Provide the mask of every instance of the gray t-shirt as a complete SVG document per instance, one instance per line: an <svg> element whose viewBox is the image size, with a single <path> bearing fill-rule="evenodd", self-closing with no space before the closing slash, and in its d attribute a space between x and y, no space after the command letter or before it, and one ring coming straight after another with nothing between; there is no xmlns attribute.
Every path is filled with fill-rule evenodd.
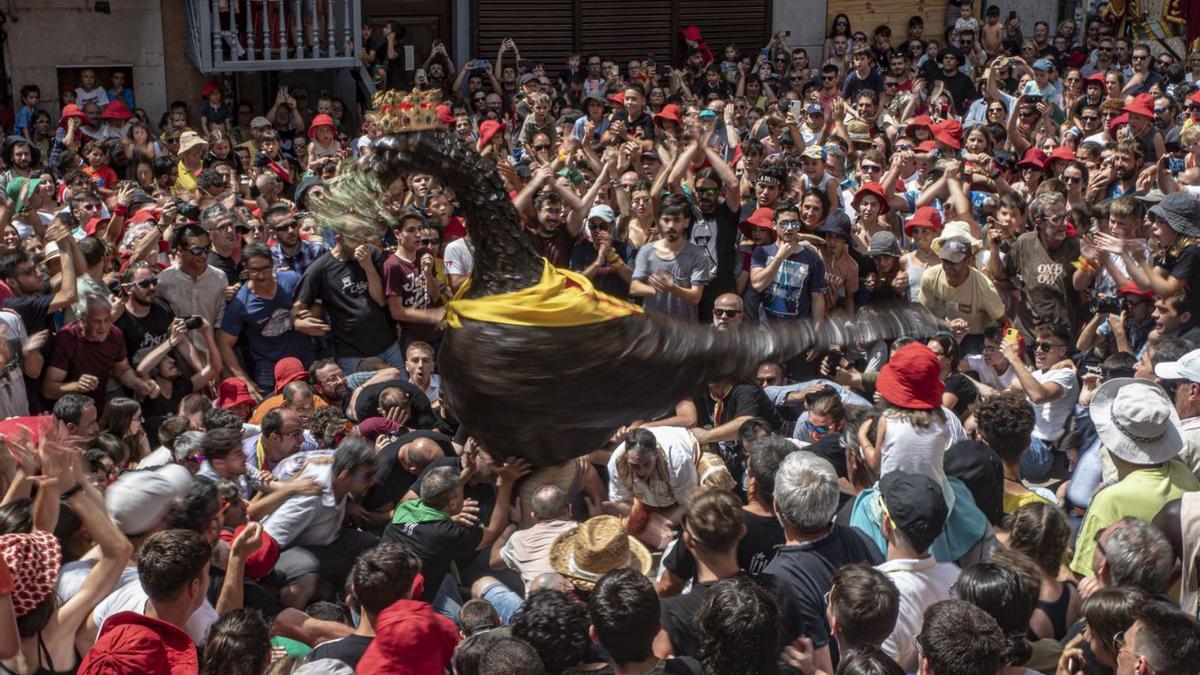
<svg viewBox="0 0 1200 675"><path fill-rule="evenodd" d="M644 246L638 251L632 279L645 283L650 276L664 272L671 274L678 286L685 288L707 284L710 279L710 262L704 250L689 242L672 260L665 260L661 258L652 244ZM655 295L643 298L643 307L648 312L653 312L694 322L698 322L698 306L687 302L675 295L668 293L659 293Z"/></svg>

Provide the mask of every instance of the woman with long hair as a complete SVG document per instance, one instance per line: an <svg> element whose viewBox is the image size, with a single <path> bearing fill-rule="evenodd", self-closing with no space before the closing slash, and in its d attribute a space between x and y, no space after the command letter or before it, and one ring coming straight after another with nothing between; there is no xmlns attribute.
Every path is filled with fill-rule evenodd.
<svg viewBox="0 0 1200 675"><path fill-rule="evenodd" d="M134 465L151 452L150 442L143 426L144 420L141 405L135 400L124 397L116 397L109 400L99 421L100 431L110 433L121 439L125 445L129 464Z"/></svg>
<svg viewBox="0 0 1200 675"><path fill-rule="evenodd" d="M1030 631L1039 638L1062 640L1080 615L1081 601L1076 585L1072 582L1059 581L1059 577L1067 548L1071 541L1072 533L1065 515L1057 506L1040 502L1026 504L1005 518L1005 527L1009 536L1008 546L1026 555L1037 564L1040 580L1037 605L1029 624Z"/></svg>
<svg viewBox="0 0 1200 675"><path fill-rule="evenodd" d="M836 36L843 36L849 41L852 37L853 33L849 18L845 13L840 13L835 16L823 45L822 63L828 62L831 57L832 45L832 39Z"/></svg>

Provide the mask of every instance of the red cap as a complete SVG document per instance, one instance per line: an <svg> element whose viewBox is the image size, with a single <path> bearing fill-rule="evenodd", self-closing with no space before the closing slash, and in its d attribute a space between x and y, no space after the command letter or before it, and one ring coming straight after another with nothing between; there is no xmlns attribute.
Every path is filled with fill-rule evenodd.
<svg viewBox="0 0 1200 675"><path fill-rule="evenodd" d="M216 407L228 409L237 407L244 404L255 405L255 401L251 395L245 382L234 376L221 381L218 388L218 396L216 402Z"/></svg>
<svg viewBox="0 0 1200 675"><path fill-rule="evenodd" d="M702 41L702 36L699 27L694 25L690 25L680 29L681 36L686 40L698 42Z"/></svg>
<svg viewBox="0 0 1200 675"><path fill-rule="evenodd" d="M1054 148L1049 155L1048 161L1063 160L1071 162L1078 162L1076 155L1070 147L1063 145L1061 145Z"/></svg>
<svg viewBox="0 0 1200 675"><path fill-rule="evenodd" d="M668 104L663 106L660 112L653 116L655 123L660 123L663 121L672 121L678 124L682 123L679 106L675 104Z"/></svg>
<svg viewBox="0 0 1200 675"><path fill-rule="evenodd" d="M487 146L495 135L503 131L504 127L503 123L493 120L485 120L479 124L479 136L477 146L477 150L481 150Z"/></svg>
<svg viewBox="0 0 1200 675"><path fill-rule="evenodd" d="M623 91L619 91L614 94L606 99L612 104L620 106L624 106L624 96Z"/></svg>
<svg viewBox="0 0 1200 675"><path fill-rule="evenodd" d="M1122 126L1127 124L1129 120L1129 117L1128 113L1123 113L1109 121L1108 128L1109 134L1115 137L1117 134L1117 130Z"/></svg>
<svg viewBox="0 0 1200 675"><path fill-rule="evenodd" d="M751 231L755 228L759 228L774 231L774 209L770 207L758 207L752 214L739 224L740 229L746 236L750 236Z"/></svg>
<svg viewBox="0 0 1200 675"><path fill-rule="evenodd" d="M321 127L328 127L331 129L336 130L334 122L331 116L327 114L318 114L313 119L307 134L310 139L315 138L315 130Z"/></svg>
<svg viewBox="0 0 1200 675"><path fill-rule="evenodd" d="M454 124L454 118L450 106L443 103L438 105L435 109L435 113L441 121L449 125Z"/></svg>
<svg viewBox="0 0 1200 675"><path fill-rule="evenodd" d="M1154 118L1153 99L1149 94L1140 94L1135 97L1133 101L1125 105L1122 109L1125 113L1141 115L1147 117Z"/></svg>
<svg viewBox="0 0 1200 675"><path fill-rule="evenodd" d="M207 98L213 93L220 90L220 86L217 82L213 80L208 80L203 90L202 97Z"/></svg>
<svg viewBox="0 0 1200 675"><path fill-rule="evenodd" d="M70 118L74 117L84 122L87 120L87 116L79 106L75 104L68 104L63 107L62 114L60 115L59 126L65 128Z"/></svg>
<svg viewBox="0 0 1200 675"><path fill-rule="evenodd" d="M1149 289L1140 289L1135 283L1131 281L1120 287L1118 291L1121 295L1130 294L1145 298L1152 299L1155 297L1154 291Z"/></svg>
<svg viewBox="0 0 1200 675"><path fill-rule="evenodd" d="M274 367L275 393L279 394L286 385L294 381L306 378L308 374L301 361L294 357L286 357L277 361Z"/></svg>
<svg viewBox="0 0 1200 675"><path fill-rule="evenodd" d="M375 622L375 636L359 661L354 671L361 675L389 675L397 673L440 673L448 665L461 638L457 628L451 620L434 611L429 603L401 598L380 612Z"/></svg>
<svg viewBox="0 0 1200 675"><path fill-rule="evenodd" d="M860 202L862 198L868 195L873 195L877 197L881 204L881 208L880 215L890 212L890 207L884 190L880 184L873 182L868 182L863 185L855 194L852 199L852 206L857 210Z"/></svg>
<svg viewBox="0 0 1200 675"><path fill-rule="evenodd" d="M1098 72L1084 78L1084 82L1095 81L1099 83L1103 87L1106 92L1107 90L1107 83L1105 77L1103 73Z"/></svg>
<svg viewBox="0 0 1200 675"><path fill-rule="evenodd" d="M876 382L876 390L882 397L895 406L913 409L936 409L942 405L942 395L946 387L941 379L938 358L926 345L918 342L909 344L896 351L879 372Z"/></svg>
<svg viewBox="0 0 1200 675"><path fill-rule="evenodd" d="M933 206L923 206L918 208L912 217L905 223L904 230L907 235L912 236L913 230L918 227L922 228L931 229L936 233L940 233L942 229L943 225L942 217L939 211Z"/></svg>
<svg viewBox="0 0 1200 675"><path fill-rule="evenodd" d="M265 576L271 572L278 561L280 554L279 545L264 529L261 533L261 542L259 548L248 556L245 561L244 574L249 577L257 579ZM242 525L233 530L223 529L220 534L221 541L231 545L235 538L245 529L246 525Z"/></svg>
<svg viewBox="0 0 1200 675"><path fill-rule="evenodd" d="M914 150L919 153L928 153L938 149L938 142L935 140L926 140L915 146Z"/></svg>
<svg viewBox="0 0 1200 675"><path fill-rule="evenodd" d="M112 675L137 673L159 675L187 675L197 673L199 669L197 650L190 636L183 630L169 623L131 611L124 611L108 616L96 641L77 670L80 675Z"/></svg>
<svg viewBox="0 0 1200 675"><path fill-rule="evenodd" d="M1032 166L1040 170L1045 168L1048 158L1045 152L1039 148L1035 147L1031 147L1027 149L1022 158L1017 164L1018 169L1024 166Z"/></svg>

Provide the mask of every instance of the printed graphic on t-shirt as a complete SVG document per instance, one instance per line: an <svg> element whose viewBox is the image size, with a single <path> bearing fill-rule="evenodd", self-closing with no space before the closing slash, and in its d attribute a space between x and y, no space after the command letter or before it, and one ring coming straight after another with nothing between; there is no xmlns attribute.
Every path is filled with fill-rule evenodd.
<svg viewBox="0 0 1200 675"><path fill-rule="evenodd" d="M767 307L773 314L785 316L794 316L798 315L803 292L810 273L810 268L809 264L792 260L784 260L781 264L776 279L769 288L771 297Z"/></svg>
<svg viewBox="0 0 1200 675"><path fill-rule="evenodd" d="M282 336L292 328L290 312L290 308L277 308L266 321L262 325L260 331L263 337L275 337Z"/></svg>

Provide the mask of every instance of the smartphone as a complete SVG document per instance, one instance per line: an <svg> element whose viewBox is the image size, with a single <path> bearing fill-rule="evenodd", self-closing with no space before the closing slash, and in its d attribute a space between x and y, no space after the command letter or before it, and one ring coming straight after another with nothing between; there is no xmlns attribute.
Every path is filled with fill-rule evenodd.
<svg viewBox="0 0 1200 675"><path fill-rule="evenodd" d="M203 325L203 318L197 315L192 315L185 318L184 321L185 327L189 330L195 330L201 328Z"/></svg>
<svg viewBox="0 0 1200 675"><path fill-rule="evenodd" d="M1173 177L1176 177L1185 170L1185 159L1181 156L1174 155L1169 157L1167 164L1167 168L1171 173Z"/></svg>
<svg viewBox="0 0 1200 675"><path fill-rule="evenodd" d="M770 48L761 48L757 57L761 60L770 61Z"/></svg>
<svg viewBox="0 0 1200 675"><path fill-rule="evenodd" d="M281 85L280 90L282 93L285 100L289 97L289 88L286 86L282 86Z"/></svg>
<svg viewBox="0 0 1200 675"><path fill-rule="evenodd" d="M789 104L789 113L798 118L800 117L804 110L804 102L800 100L792 100Z"/></svg>
<svg viewBox="0 0 1200 675"><path fill-rule="evenodd" d="M1032 103L1036 104L1042 102L1042 96L1039 94L1031 94L1026 96L1026 101Z"/></svg>
<svg viewBox="0 0 1200 675"><path fill-rule="evenodd" d="M1020 335L1018 330L1010 327L1006 331L1004 336L1004 340L1009 343L1014 345L1018 344Z"/></svg>
<svg viewBox="0 0 1200 675"><path fill-rule="evenodd" d="M418 68L415 72L415 79L426 79L427 75L426 71L422 68Z"/></svg>

